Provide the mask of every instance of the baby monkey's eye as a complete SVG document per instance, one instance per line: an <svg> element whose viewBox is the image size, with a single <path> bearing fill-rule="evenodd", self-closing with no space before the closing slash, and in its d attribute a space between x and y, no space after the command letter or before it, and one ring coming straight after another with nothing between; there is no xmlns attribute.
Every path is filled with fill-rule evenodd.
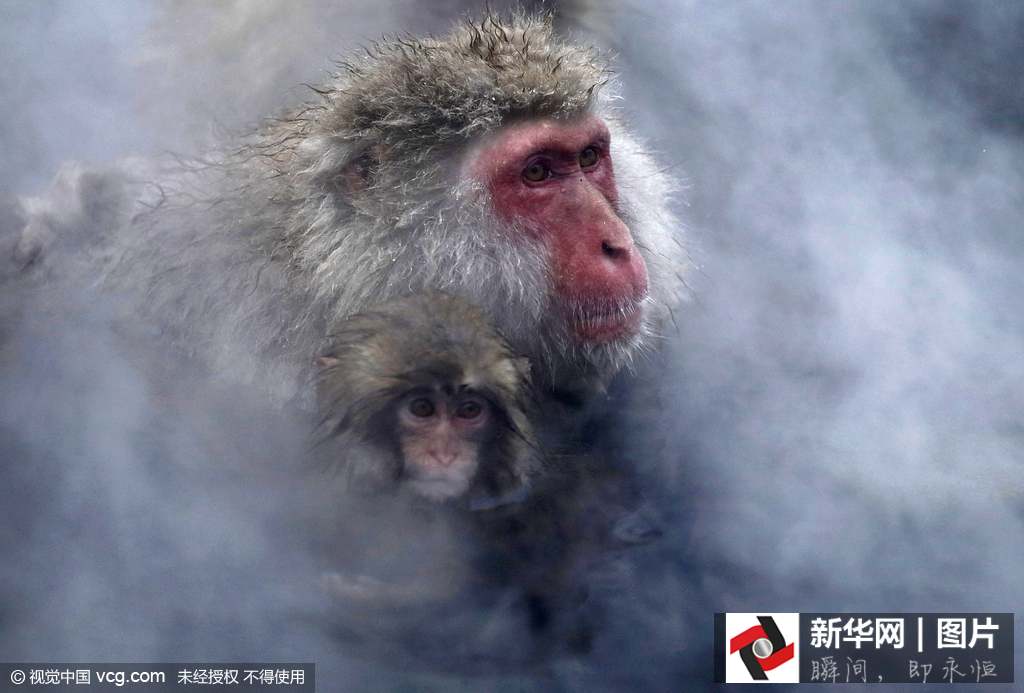
<svg viewBox="0 0 1024 693"><path fill-rule="evenodd" d="M588 168L597 164L599 157L598 152L592 147L588 147L580 152L578 160L581 168Z"/></svg>
<svg viewBox="0 0 1024 693"><path fill-rule="evenodd" d="M478 402L471 399L460 404L456 411L457 417L465 419L475 419L483 412L483 406Z"/></svg>
<svg viewBox="0 0 1024 693"><path fill-rule="evenodd" d="M409 412L415 416L421 418L426 418L432 416L436 410L433 403L429 398L418 398L411 401L408 406Z"/></svg>

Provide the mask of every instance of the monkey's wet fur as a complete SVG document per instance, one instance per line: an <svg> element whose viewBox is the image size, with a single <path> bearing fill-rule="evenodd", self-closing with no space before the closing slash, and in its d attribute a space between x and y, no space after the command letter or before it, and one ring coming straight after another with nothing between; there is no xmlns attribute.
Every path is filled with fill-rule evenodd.
<svg viewBox="0 0 1024 693"><path fill-rule="evenodd" d="M550 20L516 15L504 20L488 15L439 38L385 40L345 62L311 102L214 148L203 157L159 162L131 158L102 167L69 162L41 197L22 199L17 215L26 221L14 253L24 277L86 287L115 297L122 319L149 327L216 377L256 385L274 402L316 414L314 455L341 484L337 515L323 523L324 536L315 540L327 564L322 586L345 616L327 620L340 639L372 638L382 653L430 623L442 649L457 645L487 658L533 659L557 652L584 653L591 648L600 620L585 577L606 552L655 537L653 529L623 541L619 523L640 504L628 465L605 459L579 432L587 429L584 412L613 377L653 347L677 297L686 260L670 201L674 186L648 151L626 131L611 70L597 51L554 38ZM383 586L371 565L409 543L432 547L403 586ZM505 652L509 638L525 644L520 652ZM377 628L393 616L402 627Z"/></svg>

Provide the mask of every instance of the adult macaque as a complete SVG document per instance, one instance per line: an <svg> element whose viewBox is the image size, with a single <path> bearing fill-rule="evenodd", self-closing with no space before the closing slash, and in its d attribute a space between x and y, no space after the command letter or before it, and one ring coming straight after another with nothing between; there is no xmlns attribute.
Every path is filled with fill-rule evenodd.
<svg viewBox="0 0 1024 693"><path fill-rule="evenodd" d="M524 359L514 357L479 309L457 298L436 292L401 297L345 319L327 354L316 361L321 370L316 384L321 417L319 455L348 477L390 490L401 488L436 501L474 496L497 500L521 488L538 469L538 453L525 412L529 368Z"/></svg>
<svg viewBox="0 0 1024 693"><path fill-rule="evenodd" d="M135 161L106 171L71 167L59 175L49 198L25 201L30 218L17 251L22 263L47 264L50 238L72 247L89 238L108 285L129 297L187 351L201 355L216 369L252 380L285 397L298 393L316 357L349 316L390 297L430 289L454 294L480 307L517 353L530 359L541 401L582 401L633 358L658 329L676 292L682 261L674 220L665 205L669 182L643 148L627 134L612 104L609 69L594 50L558 41L546 20L519 17L503 20L488 16L441 38L387 40L344 64L342 73L316 90L323 100L287 114L200 161L156 172Z"/></svg>
<svg viewBox="0 0 1024 693"><path fill-rule="evenodd" d="M203 361L215 375L257 382L276 398L314 409L316 359L331 350L333 336L351 330L351 317L398 296L431 291L448 293L477 306L508 343L508 353L528 359L540 411L533 428L562 425L545 408L584 403L656 336L675 296L683 263L675 221L667 206L670 181L641 145L624 131L607 65L592 49L558 41L545 20L517 17L504 21L489 17L460 27L444 38L387 40L352 58L332 80L316 90L320 102L292 111L194 161L123 161L104 168L76 163L65 166L45 195L21 202L25 223L14 258L33 274L106 289L116 298L103 303L159 329L159 337ZM326 585L336 593L368 594L384 601L450 601L460 581L481 579L519 597L534 633L575 632L570 603L589 552L598 515L625 515L633 502L591 502L605 486L629 490L609 469L616 465L555 432L544 437L599 469L591 475L575 456L541 479L525 501L475 511L450 507L483 499L502 501L516 492L530 467L520 452L500 452L501 445L529 449L521 406L499 399L481 428L459 428L459 400L432 400L430 406L456 412L446 434L417 429L421 402L396 402L370 384L360 390L370 401L347 404L349 392L321 393L326 412L336 412L337 465L414 492L382 512L380 523L354 502L350 523L324 535L325 555L344 559ZM335 551L329 546L367 546L345 528L394 530L373 547L404 539L412 546L449 546L407 563L405 552ZM421 511L459 517L455 523L387 522ZM374 588L412 563L424 573L390 589ZM381 457L376 426L384 420L399 445ZM339 384L359 372L338 368ZM515 427L489 416L504 412Z"/></svg>

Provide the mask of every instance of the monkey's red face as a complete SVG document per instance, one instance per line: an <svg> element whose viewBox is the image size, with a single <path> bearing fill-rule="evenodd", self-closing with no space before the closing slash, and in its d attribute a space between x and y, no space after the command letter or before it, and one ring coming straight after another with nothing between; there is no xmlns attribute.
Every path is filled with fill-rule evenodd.
<svg viewBox="0 0 1024 693"><path fill-rule="evenodd" d="M618 196L610 150L610 133L602 118L590 116L574 123L549 119L530 121L508 126L472 153L468 172L488 185L496 213L517 231L543 244L551 260L549 275L555 305L570 336L580 343L601 344L633 337L641 327L648 286L646 266L635 246L629 230L617 212Z"/></svg>

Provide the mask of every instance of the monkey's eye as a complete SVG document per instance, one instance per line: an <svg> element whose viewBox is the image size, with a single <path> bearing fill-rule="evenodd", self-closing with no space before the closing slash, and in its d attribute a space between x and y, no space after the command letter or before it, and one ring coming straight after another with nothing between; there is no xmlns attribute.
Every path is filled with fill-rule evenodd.
<svg viewBox="0 0 1024 693"><path fill-rule="evenodd" d="M460 418L465 419L474 419L481 415L483 407L479 402L472 400L467 400L459 405L456 411L456 415Z"/></svg>
<svg viewBox="0 0 1024 693"><path fill-rule="evenodd" d="M540 182L548 178L550 174L550 170L548 166L540 162L535 162L526 168L522 174L523 178L531 182Z"/></svg>
<svg viewBox="0 0 1024 693"><path fill-rule="evenodd" d="M421 418L426 418L431 416L435 413L435 408L433 403L430 399L421 397L413 400L409 403L408 408L409 412L415 416Z"/></svg>
<svg viewBox="0 0 1024 693"><path fill-rule="evenodd" d="M579 165L583 168L588 168L597 164L599 158L598 153L594 147L586 147L579 155Z"/></svg>

